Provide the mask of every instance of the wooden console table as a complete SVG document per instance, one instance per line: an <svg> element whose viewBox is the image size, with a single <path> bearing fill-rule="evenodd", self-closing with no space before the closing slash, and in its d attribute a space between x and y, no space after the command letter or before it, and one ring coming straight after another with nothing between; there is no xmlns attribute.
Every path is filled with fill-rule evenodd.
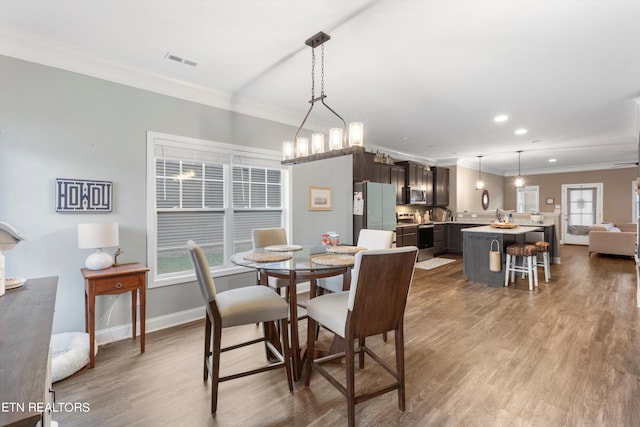
<svg viewBox="0 0 640 427"><path fill-rule="evenodd" d="M47 407L51 404L51 387L49 371L49 354L57 287L57 277L30 279L21 287L9 290L0 299L0 405L0 426L50 426L50 414Z"/></svg>
<svg viewBox="0 0 640 427"><path fill-rule="evenodd" d="M85 314L86 330L89 334L90 348L90 368L94 368L95 362L95 296L100 295L107 295L131 292L132 318L132 339L136 340L136 333L137 295L139 295L140 307L140 340L141 354L145 351L146 292L146 273L150 269L141 263L128 263L101 270L92 270L85 268L81 269L85 282Z"/></svg>

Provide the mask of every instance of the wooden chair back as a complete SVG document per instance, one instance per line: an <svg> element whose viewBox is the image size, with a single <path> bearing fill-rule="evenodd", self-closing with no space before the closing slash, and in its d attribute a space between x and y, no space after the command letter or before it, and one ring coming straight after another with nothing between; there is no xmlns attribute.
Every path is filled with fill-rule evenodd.
<svg viewBox="0 0 640 427"><path fill-rule="evenodd" d="M414 246L382 250L371 250L360 252L356 256L352 285L349 296L349 311L345 331L347 336L358 337L365 337L397 329L402 323L408 295L413 276L418 249Z"/></svg>

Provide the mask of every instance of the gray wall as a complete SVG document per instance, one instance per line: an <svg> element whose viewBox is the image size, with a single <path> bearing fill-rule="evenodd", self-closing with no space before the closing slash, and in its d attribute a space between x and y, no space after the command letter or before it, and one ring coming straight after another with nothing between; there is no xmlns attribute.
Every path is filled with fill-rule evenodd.
<svg viewBox="0 0 640 427"><path fill-rule="evenodd" d="M292 171L292 212L295 212L292 234L293 242L304 244L321 244L322 232L331 231L336 231L340 236L341 243L353 243L353 188L352 184L353 176L353 160L352 155L337 157L293 165ZM308 190L310 186L332 188L333 209L329 211L308 211Z"/></svg>
<svg viewBox="0 0 640 427"><path fill-rule="evenodd" d="M120 222L120 246L124 252L119 262L146 261L146 130L223 142L279 150L281 141L291 138L294 129L287 126L57 69L0 56L0 220L13 225L26 239L5 254L7 275L28 277L59 276L54 332L84 331L84 285L80 270L89 251L77 249L77 223L116 221ZM112 181L114 188L113 211L109 214L62 214L54 212L55 178L74 178ZM189 283L147 290L147 319L203 306L196 283ZM130 322L128 294L98 298L96 324L98 330ZM255 276L249 273L244 275L216 278L217 286L222 289L255 280ZM107 325L112 302L114 307Z"/></svg>

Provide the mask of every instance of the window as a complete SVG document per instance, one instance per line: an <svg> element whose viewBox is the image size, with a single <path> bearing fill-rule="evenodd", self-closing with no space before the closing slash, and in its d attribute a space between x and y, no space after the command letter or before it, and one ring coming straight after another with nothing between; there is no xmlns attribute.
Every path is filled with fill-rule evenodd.
<svg viewBox="0 0 640 427"><path fill-rule="evenodd" d="M153 275L150 288L192 280L194 274L190 256L185 247L186 240L193 239L204 250L214 275L225 275L239 270L229 262L231 254L252 249L251 229L262 227L282 227L285 223L286 168L280 166L280 155L269 151L160 134L149 132L147 137L149 170L148 183L149 204L148 233L148 261Z"/></svg>
<svg viewBox="0 0 640 427"><path fill-rule="evenodd" d="M539 211L539 186L525 186L525 187L517 189L517 199L516 204L517 208L517 212L522 213L529 213L533 211Z"/></svg>

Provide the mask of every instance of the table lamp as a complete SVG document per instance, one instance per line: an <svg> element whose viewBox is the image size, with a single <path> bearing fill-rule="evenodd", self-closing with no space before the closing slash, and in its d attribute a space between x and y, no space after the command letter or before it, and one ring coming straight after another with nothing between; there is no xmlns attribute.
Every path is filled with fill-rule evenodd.
<svg viewBox="0 0 640 427"><path fill-rule="evenodd" d="M4 295L5 291L5 261L4 256L1 251L6 250L12 249L19 241L23 240L22 236L10 225L4 222L0 222L0 296Z"/></svg>
<svg viewBox="0 0 640 427"><path fill-rule="evenodd" d="M91 270L100 270L108 268L114 264L114 260L111 254L102 251L102 248L113 247L119 245L119 233L118 223L98 223L78 224L78 247L82 249L90 248L97 250L88 256L85 262L86 267Z"/></svg>

